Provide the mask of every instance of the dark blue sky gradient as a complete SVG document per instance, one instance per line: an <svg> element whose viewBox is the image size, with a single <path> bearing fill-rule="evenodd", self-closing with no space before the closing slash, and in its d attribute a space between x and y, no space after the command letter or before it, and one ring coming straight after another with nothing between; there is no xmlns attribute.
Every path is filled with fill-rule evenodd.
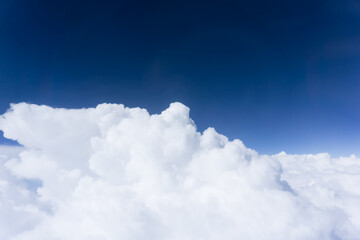
<svg viewBox="0 0 360 240"><path fill-rule="evenodd" d="M211 125L230 138L241 138L246 145L263 153L276 153L283 150L289 153L306 153L329 152L334 155L360 154L360 2L353 0L299 1L150 1L90 1L6 0L0 2L0 111L5 112L11 102L28 102L59 107L89 107L103 102L122 103L130 107L137 106L145 107L152 113L160 112L171 102L179 100L191 108L191 115L201 130ZM10 143L1 138L0 143Z"/></svg>

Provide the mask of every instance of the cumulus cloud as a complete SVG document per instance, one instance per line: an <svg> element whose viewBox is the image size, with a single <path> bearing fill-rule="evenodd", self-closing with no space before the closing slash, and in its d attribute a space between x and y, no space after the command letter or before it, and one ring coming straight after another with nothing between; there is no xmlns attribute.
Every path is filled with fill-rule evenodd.
<svg viewBox="0 0 360 240"><path fill-rule="evenodd" d="M28 240L35 239L75 239L80 240L99 239L162 239L167 240L208 239L360 239L360 159L354 156L333 159L327 154L305 155L288 155L283 152L274 156L261 155L245 146L239 139L231 141L211 128L199 133L189 115L189 108L179 103L174 103L160 114L151 115L143 108L129 108L115 104L103 104L87 109L62 109L22 103L13 105L0 119L0 127L5 137L16 141L24 147L0 147L0 239Z"/></svg>

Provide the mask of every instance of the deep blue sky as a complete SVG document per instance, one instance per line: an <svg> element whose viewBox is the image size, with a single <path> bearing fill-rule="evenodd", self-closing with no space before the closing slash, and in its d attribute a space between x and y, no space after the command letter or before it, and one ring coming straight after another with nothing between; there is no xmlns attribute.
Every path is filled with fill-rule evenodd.
<svg viewBox="0 0 360 240"><path fill-rule="evenodd" d="M355 0L293 1L289 0L279 1L168 1L94 1L2 0L0 4L0 112L5 112L11 102L28 102L59 107L87 107L106 102L145 107L152 113L160 112L171 102L179 100L191 108L191 115L201 130L211 125L228 137L242 139L246 145L263 153L276 153L283 150L289 153L306 153L329 152L335 155L360 154L360 2ZM9 143L1 138L0 143Z"/></svg>

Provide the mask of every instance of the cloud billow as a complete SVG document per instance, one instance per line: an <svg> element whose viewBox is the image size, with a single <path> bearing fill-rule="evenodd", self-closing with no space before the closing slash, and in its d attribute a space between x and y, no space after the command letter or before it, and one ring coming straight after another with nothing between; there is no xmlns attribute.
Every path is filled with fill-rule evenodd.
<svg viewBox="0 0 360 240"><path fill-rule="evenodd" d="M87 109L62 109L22 103L11 105L11 109L0 117L0 127L5 137L16 141L24 147L0 147L0 239L28 240L33 239L75 239L79 240L126 239L169 239L173 240L196 239L285 239L359 239L360 232L360 159L354 156L333 159L327 154L305 155L288 155L283 152L276 155L261 155L246 146L239 140L230 141L210 127L201 134L189 116L189 108L180 103L173 103L163 113L150 115L144 108L129 108L115 104L103 104Z"/></svg>

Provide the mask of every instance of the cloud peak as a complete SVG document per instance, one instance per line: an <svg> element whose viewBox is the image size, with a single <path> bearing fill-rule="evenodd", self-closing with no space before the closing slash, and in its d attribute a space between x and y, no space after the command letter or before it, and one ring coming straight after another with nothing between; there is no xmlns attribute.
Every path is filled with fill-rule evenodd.
<svg viewBox="0 0 360 240"><path fill-rule="evenodd" d="M59 109L43 106L22 103L11 105L11 109L0 117L0 127L5 137L19 142L24 147L15 152L6 147L0 147L0 239L9 239L180 239L356 239L360 234L360 175L360 163L356 156L333 159L327 154L305 155L289 155L284 152L272 156L260 155L255 151L246 147L240 140L230 141L210 127L200 134L189 116L190 109L181 103L173 103L160 114L151 115L143 108L130 108L115 104L100 104L96 108L80 109Z"/></svg>

